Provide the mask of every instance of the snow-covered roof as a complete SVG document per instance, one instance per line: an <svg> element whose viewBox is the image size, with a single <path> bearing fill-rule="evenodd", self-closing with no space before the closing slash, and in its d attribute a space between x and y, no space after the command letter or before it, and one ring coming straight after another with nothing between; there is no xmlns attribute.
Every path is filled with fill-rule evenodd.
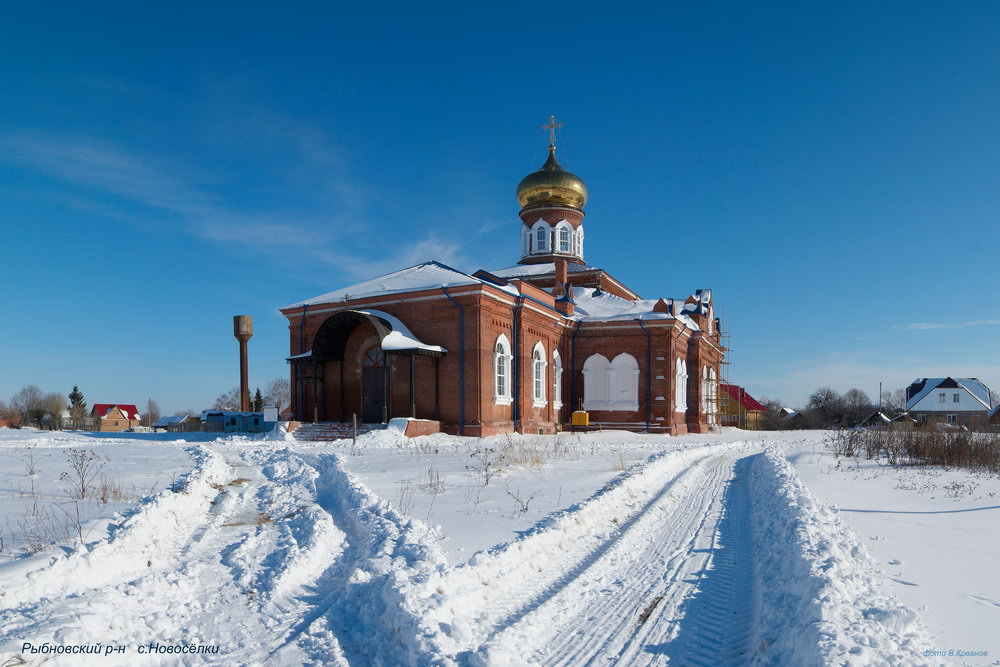
<svg viewBox="0 0 1000 667"><path fill-rule="evenodd" d="M437 345L429 345L422 342L396 317L382 311L373 309L356 311L362 314L374 316L388 322L392 330L381 340L381 346L384 351L396 351L419 350L440 353L446 353L445 348Z"/></svg>
<svg viewBox="0 0 1000 667"><path fill-rule="evenodd" d="M545 263L521 265L517 265L494 271L487 271L491 274L498 277L507 279L525 276L537 276L555 273L555 265L553 262ZM585 271L600 270L595 267L589 265L572 262L567 262L567 267L568 273L576 273Z"/></svg>
<svg viewBox="0 0 1000 667"><path fill-rule="evenodd" d="M346 298L355 299L397 293L464 285L482 284L483 281L457 270L435 261L429 261L339 289L313 298L288 305L283 308L292 308L310 305L342 301Z"/></svg>
<svg viewBox="0 0 1000 667"><path fill-rule="evenodd" d="M177 424L182 422L189 418L187 415L177 415L171 416L163 417L159 420L153 424L153 427L165 427L172 424Z"/></svg>
<svg viewBox="0 0 1000 667"><path fill-rule="evenodd" d="M575 308L574 319L586 322L636 320L678 320L693 330L699 330L698 326L689 316L682 314L675 316L668 313L654 311L653 309L658 300L640 300L632 301L595 288L573 287L573 297Z"/></svg>
<svg viewBox="0 0 1000 667"><path fill-rule="evenodd" d="M120 408L125 415L127 419L134 420L139 420L139 414L138 410L134 404L93 404L92 413L96 413L100 418L106 418L108 411L116 407Z"/></svg>
<svg viewBox="0 0 1000 667"><path fill-rule="evenodd" d="M880 411L875 411L864 420L863 419L863 423L868 423L874 421L879 421L885 423L892 421L890 418Z"/></svg>
<svg viewBox="0 0 1000 667"><path fill-rule="evenodd" d="M986 408L990 408L989 388L977 378L919 378L914 384L923 383L923 387L906 402L905 410L909 411L931 392L947 380L952 380L960 387L965 389Z"/></svg>

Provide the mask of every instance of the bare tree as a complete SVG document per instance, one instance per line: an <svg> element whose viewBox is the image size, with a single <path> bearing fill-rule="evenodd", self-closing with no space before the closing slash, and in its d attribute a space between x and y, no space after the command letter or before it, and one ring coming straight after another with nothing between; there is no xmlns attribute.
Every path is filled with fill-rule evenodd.
<svg viewBox="0 0 1000 667"><path fill-rule="evenodd" d="M854 425L866 418L872 409L871 400L867 393L862 390L856 388L852 388L845 393L842 398L844 405L845 420L848 425Z"/></svg>
<svg viewBox="0 0 1000 667"><path fill-rule="evenodd" d="M280 377L267 383L264 393L264 404L270 406L274 406L278 408L279 413L290 404L290 384L288 378Z"/></svg>
<svg viewBox="0 0 1000 667"><path fill-rule="evenodd" d="M761 422L762 429L767 430L784 430L786 426L782 409L783 405L777 400L763 397L758 401L767 408Z"/></svg>
<svg viewBox="0 0 1000 667"><path fill-rule="evenodd" d="M36 385L25 385L16 393L10 398L10 407L14 409L20 416L23 422L37 422L44 415L43 404L43 394L41 389Z"/></svg>
<svg viewBox="0 0 1000 667"><path fill-rule="evenodd" d="M240 397L240 388L237 386L219 396L215 401L212 409L219 410L234 411L239 410L241 406Z"/></svg>
<svg viewBox="0 0 1000 667"><path fill-rule="evenodd" d="M1000 404L1000 392L990 389L989 392L989 396L990 406L994 407Z"/></svg>
<svg viewBox="0 0 1000 667"><path fill-rule="evenodd" d="M45 395L42 402L42 406L44 413L43 417L47 419L50 428L57 430L61 428L63 412L65 411L66 407L63 395L58 393L51 393Z"/></svg>
<svg viewBox="0 0 1000 667"><path fill-rule="evenodd" d="M905 411L906 399L906 390L901 388L890 391L883 392L882 397L882 409L883 413L890 417L895 417Z"/></svg>
<svg viewBox="0 0 1000 667"><path fill-rule="evenodd" d="M806 407L813 425L823 427L833 426L843 421L845 412L845 404L843 398L834 389L827 387L820 387L810 397Z"/></svg>
<svg viewBox="0 0 1000 667"><path fill-rule="evenodd" d="M150 398L147 402L146 410L142 420L145 426L150 427L162 417L161 412L157 402Z"/></svg>

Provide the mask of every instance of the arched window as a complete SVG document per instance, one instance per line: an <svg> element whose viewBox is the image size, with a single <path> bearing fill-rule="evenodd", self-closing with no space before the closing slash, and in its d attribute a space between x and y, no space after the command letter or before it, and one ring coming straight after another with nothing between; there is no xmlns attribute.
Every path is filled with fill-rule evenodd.
<svg viewBox="0 0 1000 667"><path fill-rule="evenodd" d="M610 363L607 358L600 354L594 354L586 360L583 367L584 383L584 410L599 409L608 409L610 400L610 376L611 372Z"/></svg>
<svg viewBox="0 0 1000 667"><path fill-rule="evenodd" d="M679 357L675 361L675 384L674 388L675 402L675 411L682 412L687 410L687 380L688 378L686 362Z"/></svg>
<svg viewBox="0 0 1000 667"><path fill-rule="evenodd" d="M522 258L530 254L531 247L531 230L525 225L521 225Z"/></svg>
<svg viewBox="0 0 1000 667"><path fill-rule="evenodd" d="M532 226L532 253L536 254L541 253L549 252L549 243L551 232L551 227L544 219L540 219Z"/></svg>
<svg viewBox="0 0 1000 667"><path fill-rule="evenodd" d="M367 368L376 367L384 367L386 364L386 360L384 352L380 346L376 346L369 349L365 354L363 361L363 367Z"/></svg>
<svg viewBox="0 0 1000 667"><path fill-rule="evenodd" d="M708 366L701 366L701 414L707 415L709 410L708 401Z"/></svg>
<svg viewBox="0 0 1000 667"><path fill-rule="evenodd" d="M571 225L564 220L558 223L555 227L556 245L556 250L560 253L564 253L568 254L572 252L573 248L573 230Z"/></svg>
<svg viewBox="0 0 1000 667"><path fill-rule="evenodd" d="M716 370L710 366L706 366L704 372L705 377L703 391L703 399L704 411L707 415L708 424L713 425L716 423L717 404L718 396L718 380Z"/></svg>
<svg viewBox="0 0 1000 667"><path fill-rule="evenodd" d="M540 341L533 347L532 358L532 391L533 407L544 407L546 403L546 360L545 349Z"/></svg>
<svg viewBox="0 0 1000 667"><path fill-rule="evenodd" d="M511 363L510 344L505 335L501 334L496 341L494 351L494 400L496 404L508 405L512 402L511 385Z"/></svg>
<svg viewBox="0 0 1000 667"><path fill-rule="evenodd" d="M596 354L588 358L583 366L584 380L584 409L628 411L638 410L638 395L639 369L637 359L628 353L620 353L610 363L604 355Z"/></svg>
<svg viewBox="0 0 1000 667"><path fill-rule="evenodd" d="M553 407L557 409L562 408L562 377L563 369L560 355L557 350L553 352L553 384L552 393Z"/></svg>
<svg viewBox="0 0 1000 667"><path fill-rule="evenodd" d="M627 353L621 353L615 357L611 364L611 399L610 404L612 409L623 410L638 410L638 394L639 368L637 360L631 355Z"/></svg>
<svg viewBox="0 0 1000 667"><path fill-rule="evenodd" d="M583 257L583 246L584 232L583 227L581 224L575 231L573 235L574 245L574 254L582 259Z"/></svg>

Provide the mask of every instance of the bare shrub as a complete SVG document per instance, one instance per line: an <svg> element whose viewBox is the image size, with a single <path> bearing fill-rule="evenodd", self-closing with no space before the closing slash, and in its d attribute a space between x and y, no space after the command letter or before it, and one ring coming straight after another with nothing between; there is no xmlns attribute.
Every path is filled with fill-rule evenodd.
<svg viewBox="0 0 1000 667"><path fill-rule="evenodd" d="M512 492L508 484L505 487L507 495L513 499L515 503L515 515L522 515L528 512L530 502L534 499L533 494L526 499L521 499L520 490Z"/></svg>
<svg viewBox="0 0 1000 667"><path fill-rule="evenodd" d="M473 463L466 466L466 469L473 470L482 482L482 486L488 486L491 479L501 472L504 461L503 453L498 452L496 448L488 447L478 444L474 451L470 453Z"/></svg>
<svg viewBox="0 0 1000 667"><path fill-rule="evenodd" d="M29 555L38 553L52 545L70 538L73 534L72 528L68 523L49 508L37 505L28 508L22 516L18 518L16 524L22 540L24 552Z"/></svg>
<svg viewBox="0 0 1000 667"><path fill-rule="evenodd" d="M862 430L837 432L828 439L828 447L834 455L857 457L863 454L866 459L892 466L916 466L937 465L979 470L994 474L1000 473L1000 433L982 433L931 429L908 431L872 431Z"/></svg>
<svg viewBox="0 0 1000 667"><path fill-rule="evenodd" d="M409 516L413 506L415 489L411 479L408 479L400 483L399 496L398 495L397 507L400 513Z"/></svg>
<svg viewBox="0 0 1000 667"><path fill-rule="evenodd" d="M106 504L110 502L127 502L132 500L131 495L126 492L124 485L120 478L101 475L98 483L94 489L94 495L101 504Z"/></svg>
<svg viewBox="0 0 1000 667"><path fill-rule="evenodd" d="M67 451L66 455L70 465L70 470L61 474L60 478L67 486L68 495L74 499L81 500L87 498L93 483L104 466L96 453L92 450L77 449L73 448Z"/></svg>
<svg viewBox="0 0 1000 667"><path fill-rule="evenodd" d="M446 488L445 484L441 479L439 469L432 467L427 470L427 481L420 486L422 490L435 496L445 492Z"/></svg>

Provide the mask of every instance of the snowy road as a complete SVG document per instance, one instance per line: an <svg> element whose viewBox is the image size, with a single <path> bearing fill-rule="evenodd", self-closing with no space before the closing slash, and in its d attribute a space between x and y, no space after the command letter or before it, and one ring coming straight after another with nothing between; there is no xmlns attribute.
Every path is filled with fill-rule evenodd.
<svg viewBox="0 0 1000 667"><path fill-rule="evenodd" d="M12 563L0 569L0 656L18 654L23 642L69 646L103 643L126 647L116 664L179 664L524 665L647 664L718 665L842 663L844 656L909 665L919 644L912 617L879 594L869 572L857 570L838 523L812 509L808 494L761 443L724 443L663 452L618 477L584 501L551 515L515 540L474 556L468 563L450 567L439 545L441 536L376 496L345 468L341 456L266 445L206 445L193 448L198 466L177 486L139 507L109 538L73 552ZM850 586L831 597L818 565L845 568ZM218 653L149 655L149 644L171 647L218 647ZM109 657L55 656L57 664L109 664ZM43 658L25 652L21 657L37 665ZM843 615L842 628L824 620ZM865 638L850 635L849 628L862 628ZM819 546L802 547L813 536Z"/></svg>
<svg viewBox="0 0 1000 667"><path fill-rule="evenodd" d="M752 557L747 535L745 478L734 477L734 468L749 454L728 452L701 457L663 481L645 503L637 503L637 511L629 517L615 517L621 527L606 538L556 560L548 567L557 578L550 583L546 571L532 576L532 581L548 585L523 588L527 594L491 633L486 643L489 655L514 664L527 663L580 665L613 662L625 664L665 663L668 656L685 664L738 664L748 658L753 636ZM715 583L717 578L735 579L737 562L749 590L746 596L726 595L725 585ZM728 553L722 560L720 524L725 515L736 530L726 537ZM702 616L695 620L684 612L689 600ZM686 617L683 627L691 630L680 636L681 618ZM707 596L695 597L700 588Z"/></svg>

